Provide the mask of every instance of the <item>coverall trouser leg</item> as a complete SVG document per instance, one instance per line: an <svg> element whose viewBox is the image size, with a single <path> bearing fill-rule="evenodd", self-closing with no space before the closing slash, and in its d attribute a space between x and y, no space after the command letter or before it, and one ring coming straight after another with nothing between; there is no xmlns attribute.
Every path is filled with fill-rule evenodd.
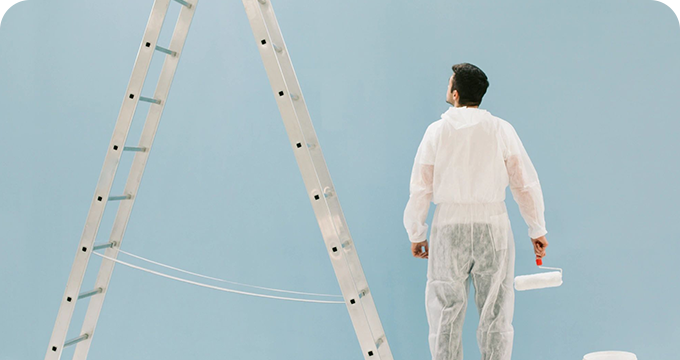
<svg viewBox="0 0 680 360"><path fill-rule="evenodd" d="M477 340L483 360L510 360L512 351L513 333L512 320L514 309L514 291L512 286L514 277L514 242L508 222L501 221L499 226L497 222L485 223L453 224L433 227L429 246L428 277L425 296L429 330L428 340L433 360L463 360L462 337L462 330L467 304L470 280L475 288L475 300L480 318L477 334ZM507 213L503 215L507 220Z"/></svg>

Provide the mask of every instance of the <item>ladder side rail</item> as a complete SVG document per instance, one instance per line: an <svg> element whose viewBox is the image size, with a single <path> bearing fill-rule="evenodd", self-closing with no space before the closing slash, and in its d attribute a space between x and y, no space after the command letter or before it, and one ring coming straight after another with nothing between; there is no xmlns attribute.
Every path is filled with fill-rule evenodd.
<svg viewBox="0 0 680 360"><path fill-rule="evenodd" d="M333 186L296 77L272 8L267 0L243 0L261 55L302 175L336 274L346 301L349 313L365 358L370 359L393 359L388 345L360 264L352 246L351 238L338 201L334 193Z"/></svg>
<svg viewBox="0 0 680 360"><path fill-rule="evenodd" d="M154 95L154 99L160 100L160 104L152 104L149 109L139 142L139 146L147 149L143 152L136 152L125 187L125 194L131 194L133 198L121 204L116 215L109 240L114 245L106 250L105 255L115 259L118 255L118 251L123 240L125 231L130 218L135 199L139 188L152 146L176 71L195 11L198 0L191 0L186 2L192 6L182 6L169 47L175 54L166 56L158 81ZM73 360L86 360L96 327L114 268L115 262L103 259L95 283L95 288L101 288L105 290L91 299L86 314L80 334L88 334L89 338L77 344ZM150 46L154 49L154 43Z"/></svg>
<svg viewBox="0 0 680 360"><path fill-rule="evenodd" d="M99 228L123 149L137 105L137 99L130 99L128 94L140 94L151 62L152 53L144 50L142 46L137 54L125 96L120 109L112 137L108 147L104 162L86 220L77 251L69 276L45 356L45 360L59 360L63 351L64 345L82 283L92 250ZM146 27L144 35L144 40L156 42L160 33L161 27L166 15L170 0L155 0Z"/></svg>

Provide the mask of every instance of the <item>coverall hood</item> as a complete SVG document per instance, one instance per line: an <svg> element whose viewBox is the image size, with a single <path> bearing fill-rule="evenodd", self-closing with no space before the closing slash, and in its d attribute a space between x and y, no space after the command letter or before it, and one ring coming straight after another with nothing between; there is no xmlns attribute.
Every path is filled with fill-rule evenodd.
<svg viewBox="0 0 680 360"><path fill-rule="evenodd" d="M455 129L459 129L467 127L472 126L478 123L490 113L487 110L478 108L470 108L466 106L462 107L457 107L451 106L447 111L442 114L442 118L450 122Z"/></svg>

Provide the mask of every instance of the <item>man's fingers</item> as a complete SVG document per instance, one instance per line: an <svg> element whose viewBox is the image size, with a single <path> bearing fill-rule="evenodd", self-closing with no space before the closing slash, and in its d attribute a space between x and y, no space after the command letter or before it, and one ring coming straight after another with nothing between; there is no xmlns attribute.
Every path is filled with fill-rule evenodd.
<svg viewBox="0 0 680 360"><path fill-rule="evenodd" d="M427 241L417 243L413 243L411 248L412 250L412 254L414 257L427 259L428 257L429 252L428 245Z"/></svg>
<svg viewBox="0 0 680 360"><path fill-rule="evenodd" d="M540 244L537 240L534 244L534 251L537 256L544 257L546 253L546 250L544 246L540 246L543 244Z"/></svg>

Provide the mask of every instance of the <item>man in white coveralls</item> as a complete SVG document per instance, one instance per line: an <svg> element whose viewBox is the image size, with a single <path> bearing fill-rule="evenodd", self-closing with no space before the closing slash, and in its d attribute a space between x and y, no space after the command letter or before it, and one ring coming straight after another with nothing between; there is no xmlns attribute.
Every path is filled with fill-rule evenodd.
<svg viewBox="0 0 680 360"><path fill-rule="evenodd" d="M428 259L427 281L425 297L429 331L428 341L433 360L463 360L462 330L468 300L470 277L475 290L475 302L480 315L477 338L483 360L510 360L513 340L514 276L515 245L504 201L508 184L527 225L537 259L544 257L547 245L543 198L538 176L513 126L478 106L489 85L488 79L482 70L468 62L452 66L453 74L449 80L446 102L452 105L439 119L428 126L416 154L410 181L410 197L404 212L404 224L410 240L413 256ZM425 223L431 202L436 204L429 245L427 239L428 225Z"/></svg>

